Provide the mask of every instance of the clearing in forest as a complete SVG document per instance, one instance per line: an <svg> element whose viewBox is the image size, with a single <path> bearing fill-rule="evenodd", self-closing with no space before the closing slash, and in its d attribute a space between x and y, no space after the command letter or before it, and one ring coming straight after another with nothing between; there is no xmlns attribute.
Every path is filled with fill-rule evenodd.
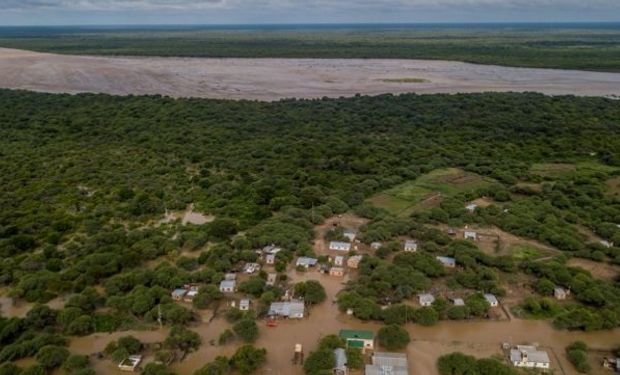
<svg viewBox="0 0 620 375"><path fill-rule="evenodd" d="M606 185L607 189L606 190L605 195L610 198L620 198L620 176L616 176L606 181Z"/></svg>
<svg viewBox="0 0 620 375"><path fill-rule="evenodd" d="M582 162L578 163L539 163L533 164L530 168L530 173L547 178L554 178L563 177L575 173L581 175L588 176L600 173L607 174L612 173L618 170L618 168L606 165L596 162Z"/></svg>
<svg viewBox="0 0 620 375"><path fill-rule="evenodd" d="M571 267L576 267L581 268L591 273L593 277L600 279L610 280L614 280L620 273L620 266L615 265L603 262L599 262L592 260L580 258L572 258L568 261L567 265Z"/></svg>
<svg viewBox="0 0 620 375"><path fill-rule="evenodd" d="M433 207L438 205L445 196L453 196L463 192L474 191L492 184L494 180L487 178L455 168L448 168L446 169L438 169L421 176L415 180L406 182L372 196L368 201L375 206L386 210L396 215L402 216L406 216L415 211Z"/></svg>

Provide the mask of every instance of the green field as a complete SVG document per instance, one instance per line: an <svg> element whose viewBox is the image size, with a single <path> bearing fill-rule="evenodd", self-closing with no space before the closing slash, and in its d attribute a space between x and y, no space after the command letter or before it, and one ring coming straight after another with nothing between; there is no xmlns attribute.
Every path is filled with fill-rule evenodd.
<svg viewBox="0 0 620 375"><path fill-rule="evenodd" d="M164 56L261 58L266 57L301 58L384 58L452 60L495 65L606 71L620 71L620 26L616 24L498 25L473 25L447 25L353 26L349 25L289 27L204 27L82 28L0 28L0 47L6 47L69 54Z"/></svg>
<svg viewBox="0 0 620 375"><path fill-rule="evenodd" d="M447 168L433 171L422 176L413 181L409 181L377 194L367 200L375 206L386 210L394 214L401 216L405 216L417 210L433 206L439 203L444 196L453 196L463 192L473 191L487 186L494 182L492 179L487 178L474 174L465 172L456 168Z"/></svg>
<svg viewBox="0 0 620 375"><path fill-rule="evenodd" d="M533 246L525 244L517 244L510 247L508 251L510 255L517 259L522 260L528 260L537 258L541 257L542 254L541 250Z"/></svg>
<svg viewBox="0 0 620 375"><path fill-rule="evenodd" d="M585 176L591 176L597 174L611 174L619 169L616 167L605 165L595 162L580 162L578 163L541 163L533 164L530 169L530 173L547 178L556 178L575 174Z"/></svg>

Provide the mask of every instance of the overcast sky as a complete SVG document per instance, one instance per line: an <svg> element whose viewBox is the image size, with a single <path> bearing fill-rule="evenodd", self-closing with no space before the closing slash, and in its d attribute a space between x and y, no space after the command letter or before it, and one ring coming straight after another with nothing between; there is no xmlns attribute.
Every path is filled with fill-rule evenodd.
<svg viewBox="0 0 620 375"><path fill-rule="evenodd" d="M620 0L0 0L0 25L76 25L109 24L229 24L258 23L364 23L415 22L561 22L620 21Z"/></svg>

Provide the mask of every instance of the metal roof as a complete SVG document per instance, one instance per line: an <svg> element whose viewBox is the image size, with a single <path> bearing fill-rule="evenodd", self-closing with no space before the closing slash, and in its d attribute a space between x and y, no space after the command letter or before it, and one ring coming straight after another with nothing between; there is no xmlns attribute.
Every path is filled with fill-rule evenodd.
<svg viewBox="0 0 620 375"><path fill-rule="evenodd" d="M403 367L407 368L408 363L406 354L402 353L380 352L376 352L372 357L372 364L382 366Z"/></svg>

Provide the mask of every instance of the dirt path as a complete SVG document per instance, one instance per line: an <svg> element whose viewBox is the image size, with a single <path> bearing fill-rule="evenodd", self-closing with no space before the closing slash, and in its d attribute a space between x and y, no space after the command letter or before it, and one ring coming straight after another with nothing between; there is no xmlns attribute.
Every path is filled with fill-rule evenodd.
<svg viewBox="0 0 620 375"><path fill-rule="evenodd" d="M446 93L500 91L535 91L553 95L568 94L587 96L605 96L620 95L620 73L613 73L504 67L445 61L371 59L233 59L138 57L105 57L60 55L0 48L0 87L59 93L95 92L122 95L160 94L176 97L206 97L210 98L274 100L291 97L307 98L351 96L357 93L372 95L387 93Z"/></svg>

